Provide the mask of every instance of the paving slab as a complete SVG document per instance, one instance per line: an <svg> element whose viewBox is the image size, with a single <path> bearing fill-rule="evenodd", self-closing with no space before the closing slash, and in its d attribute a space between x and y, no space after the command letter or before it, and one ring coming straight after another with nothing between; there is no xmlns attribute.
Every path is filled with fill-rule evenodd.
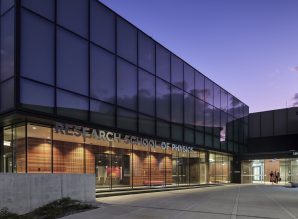
<svg viewBox="0 0 298 219"><path fill-rule="evenodd" d="M102 204L100 208L66 217L68 219L87 219L91 218L122 219L135 219L140 218L145 219L149 218L168 219L180 218L187 219L195 218L230 219L250 219L254 218L265 219L298 219L298 188L287 188L283 186L267 185L257 185L253 184L247 185L238 185L233 184L218 187L198 188L186 190L169 191L156 193L137 194L124 196L104 197L96 200Z"/></svg>

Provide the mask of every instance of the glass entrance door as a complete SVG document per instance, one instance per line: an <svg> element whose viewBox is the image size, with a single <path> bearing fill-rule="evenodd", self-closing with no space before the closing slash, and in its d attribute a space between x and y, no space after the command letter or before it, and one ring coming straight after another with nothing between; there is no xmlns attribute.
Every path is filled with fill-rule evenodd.
<svg viewBox="0 0 298 219"><path fill-rule="evenodd" d="M95 157L96 183L97 187L102 188L110 188L130 186L130 156L128 155L106 154L96 154Z"/></svg>

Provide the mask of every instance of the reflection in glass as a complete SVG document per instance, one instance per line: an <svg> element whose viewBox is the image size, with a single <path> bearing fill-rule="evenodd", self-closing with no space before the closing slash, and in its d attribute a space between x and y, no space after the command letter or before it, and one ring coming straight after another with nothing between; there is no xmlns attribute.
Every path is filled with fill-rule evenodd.
<svg viewBox="0 0 298 219"><path fill-rule="evenodd" d="M173 86L171 86L171 92L172 90L171 97L171 104L172 116L171 121L175 123L182 124L183 124L183 112L184 98L183 91Z"/></svg>
<svg viewBox="0 0 298 219"><path fill-rule="evenodd" d="M202 99L200 100L205 100L205 84L204 80L205 80L203 75L199 72L195 71L195 95L196 97Z"/></svg>
<svg viewBox="0 0 298 219"><path fill-rule="evenodd" d="M156 79L156 99L157 117L165 120L170 121L170 85L167 83L159 79Z"/></svg>
<svg viewBox="0 0 298 219"><path fill-rule="evenodd" d="M139 99L139 111L146 114L154 116L155 114L155 77L152 75L140 69L139 70L139 83L138 87L139 91L138 93Z"/></svg>
<svg viewBox="0 0 298 219"><path fill-rule="evenodd" d="M185 63L184 64L184 90L189 93L193 95L194 95L195 91L194 93L194 78L195 80L194 69L192 67Z"/></svg>
<svg viewBox="0 0 298 219"><path fill-rule="evenodd" d="M157 44L156 49L156 75L169 82L170 82L170 74L171 68L170 64L171 60L170 59L171 57L169 51L168 51L163 47Z"/></svg>
<svg viewBox="0 0 298 219"><path fill-rule="evenodd" d="M138 62L139 66L152 73L155 73L155 42L150 38L144 34L140 32L139 32L138 36L138 40L139 44L138 45L139 49L138 54Z"/></svg>
<svg viewBox="0 0 298 219"><path fill-rule="evenodd" d="M60 90L57 90L57 113L62 116L69 117L82 120L87 120L88 116L89 103L87 98L81 96L75 95L71 93Z"/></svg>
<svg viewBox="0 0 298 219"><path fill-rule="evenodd" d="M176 86L182 89L183 89L183 61L176 56L172 54L171 59L171 83Z"/></svg>
<svg viewBox="0 0 298 219"><path fill-rule="evenodd" d="M113 127L115 126L115 107L112 105L99 101L91 100L90 105L90 114L91 118L90 118L92 122L103 125Z"/></svg>

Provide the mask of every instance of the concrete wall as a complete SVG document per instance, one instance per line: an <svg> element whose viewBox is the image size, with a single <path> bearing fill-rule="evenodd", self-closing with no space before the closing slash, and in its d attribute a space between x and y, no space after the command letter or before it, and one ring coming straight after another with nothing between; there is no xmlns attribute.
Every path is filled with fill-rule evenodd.
<svg viewBox="0 0 298 219"><path fill-rule="evenodd" d="M7 207L9 211L21 214L26 213L55 200L65 197L69 197L73 199L84 201L95 201L95 176L92 174L10 174L0 173L0 208Z"/></svg>

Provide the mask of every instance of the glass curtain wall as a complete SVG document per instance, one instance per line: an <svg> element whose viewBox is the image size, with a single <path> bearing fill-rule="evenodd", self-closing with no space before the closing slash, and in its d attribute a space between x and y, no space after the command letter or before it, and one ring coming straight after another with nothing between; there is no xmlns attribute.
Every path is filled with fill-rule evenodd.
<svg viewBox="0 0 298 219"><path fill-rule="evenodd" d="M143 135L156 136L183 144L196 145L210 149L214 149L232 153L246 150L246 143L244 139L247 123L243 118L248 115L248 107L160 44L96 0L65 0L61 1L46 1L41 4L37 1L21 1L21 7L20 11L22 32L21 36L20 91L21 106L35 113L51 114L64 119L73 119L107 127L131 132ZM178 155L178 162L188 162ZM154 155L152 159L161 160ZM7 12L3 17L11 14ZM3 28L10 27L4 24Z"/></svg>

